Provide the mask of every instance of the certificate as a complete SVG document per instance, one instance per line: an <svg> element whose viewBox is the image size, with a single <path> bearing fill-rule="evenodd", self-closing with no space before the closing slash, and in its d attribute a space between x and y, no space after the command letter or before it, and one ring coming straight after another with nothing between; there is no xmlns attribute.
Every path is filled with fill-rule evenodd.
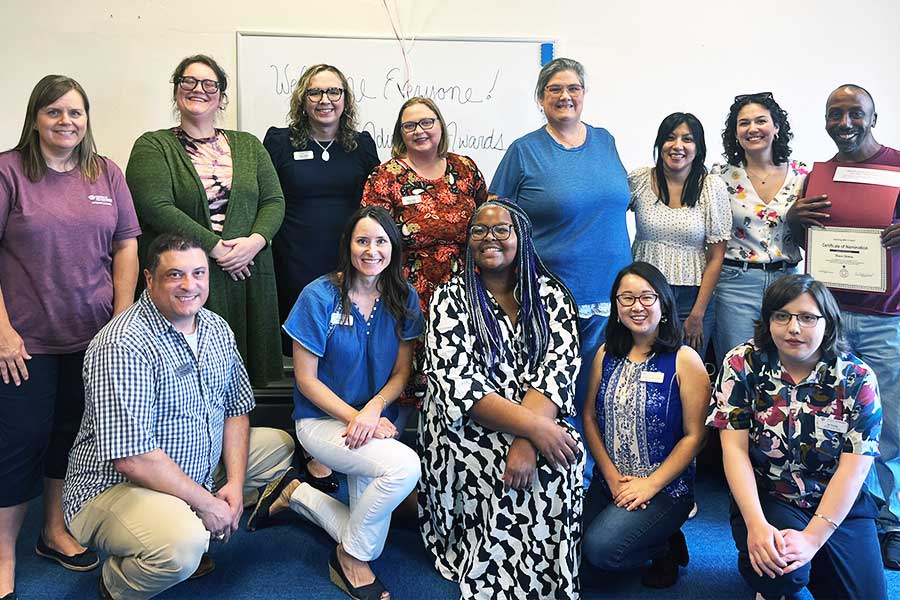
<svg viewBox="0 0 900 600"><path fill-rule="evenodd" d="M881 229L845 227L810 227L808 231L807 256L807 273L833 289L884 293L887 288L887 253L881 242Z"/></svg>

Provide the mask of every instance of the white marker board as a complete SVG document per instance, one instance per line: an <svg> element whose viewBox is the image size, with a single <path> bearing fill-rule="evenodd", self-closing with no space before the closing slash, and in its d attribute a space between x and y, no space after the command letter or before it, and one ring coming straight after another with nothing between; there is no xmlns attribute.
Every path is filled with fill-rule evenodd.
<svg viewBox="0 0 900 600"><path fill-rule="evenodd" d="M533 96L534 85L541 66L542 49L546 58L552 51L552 44L535 40L415 39L408 54L409 76L398 40L379 38L317 37L239 32L237 38L237 116L239 129L250 132L262 139L269 126L285 127L290 97L297 80L307 66L319 63L331 64L341 69L348 78L358 104L360 128L373 134L382 161L390 158L391 136L399 108L407 98L419 95L434 98L446 121L451 152L467 155L474 159L489 183L510 142L543 124L543 118Z"/></svg>

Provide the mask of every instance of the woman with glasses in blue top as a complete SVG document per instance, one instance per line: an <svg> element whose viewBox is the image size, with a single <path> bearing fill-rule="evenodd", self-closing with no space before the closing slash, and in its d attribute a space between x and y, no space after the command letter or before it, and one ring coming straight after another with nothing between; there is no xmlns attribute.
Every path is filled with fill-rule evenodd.
<svg viewBox="0 0 900 600"><path fill-rule="evenodd" d="M288 507L322 527L338 543L329 560L331 580L351 597L378 600L390 596L367 564L381 555L394 509L409 495L420 477L420 464L415 452L394 438L399 434L391 420L397 415L393 404L404 388L411 372L412 342L423 334L423 322L417 294L401 273L401 237L389 213L380 207L361 207L349 218L340 243L338 270L313 281L301 293L283 328L293 340L293 359L296 382L293 413L298 440L309 453L327 467L348 475L349 507L305 482L301 483L292 469L263 492L247 526L252 530L268 525L272 515Z"/></svg>

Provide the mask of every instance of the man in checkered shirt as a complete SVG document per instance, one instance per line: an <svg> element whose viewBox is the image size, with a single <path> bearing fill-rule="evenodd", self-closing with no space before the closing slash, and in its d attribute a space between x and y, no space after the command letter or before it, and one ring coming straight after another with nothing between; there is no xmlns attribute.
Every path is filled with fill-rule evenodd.
<svg viewBox="0 0 900 600"><path fill-rule="evenodd" d="M213 564L205 554L210 539L226 542L236 530L246 502L251 503L258 487L280 479L289 468L293 452L293 440L285 431L249 427L248 413L255 405L252 390L230 328L221 317L203 308L209 293L207 255L195 239L163 234L150 245L145 273L147 289L133 306L112 320L92 340L84 359L85 414L71 454L64 490L64 513L70 530L79 542L108 553L99 582L102 598L149 598L193 576L211 571Z"/></svg>

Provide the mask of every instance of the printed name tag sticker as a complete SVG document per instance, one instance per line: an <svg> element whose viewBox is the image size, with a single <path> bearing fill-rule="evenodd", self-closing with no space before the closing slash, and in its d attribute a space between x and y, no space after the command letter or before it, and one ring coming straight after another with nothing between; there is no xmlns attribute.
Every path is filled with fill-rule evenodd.
<svg viewBox="0 0 900 600"><path fill-rule="evenodd" d="M402 205L407 206L417 204L422 201L421 195L410 195L402 197Z"/></svg>
<svg viewBox="0 0 900 600"><path fill-rule="evenodd" d="M848 422L839 420L825 416L816 416L816 425L820 428L827 431L831 431L839 433L847 433L849 426Z"/></svg>
<svg viewBox="0 0 900 600"><path fill-rule="evenodd" d="M313 151L309 150L304 151L294 151L293 156L294 160L308 160L313 159Z"/></svg>
<svg viewBox="0 0 900 600"><path fill-rule="evenodd" d="M346 321L344 313L336 312L331 315L330 320L330 325L340 325L353 326L353 315L346 315Z"/></svg>
<svg viewBox="0 0 900 600"><path fill-rule="evenodd" d="M664 373L661 372L645 371L641 373L640 380L641 382L654 383L663 383L664 379Z"/></svg>

